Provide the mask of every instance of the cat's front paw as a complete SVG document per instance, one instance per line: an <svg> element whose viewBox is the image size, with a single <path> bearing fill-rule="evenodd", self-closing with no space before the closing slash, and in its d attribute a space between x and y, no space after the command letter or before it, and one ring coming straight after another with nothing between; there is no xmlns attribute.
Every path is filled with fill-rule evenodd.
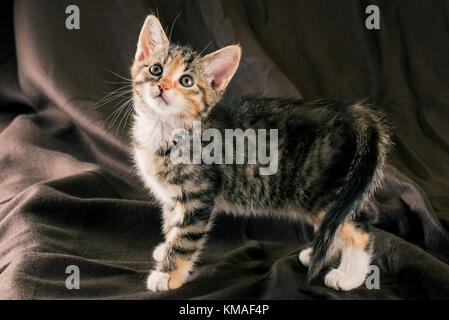
<svg viewBox="0 0 449 320"><path fill-rule="evenodd" d="M153 292L162 291L166 291L172 289L177 289L185 283L186 279L179 275L175 272L167 273L155 271L152 271L149 276L147 280L147 288Z"/></svg>

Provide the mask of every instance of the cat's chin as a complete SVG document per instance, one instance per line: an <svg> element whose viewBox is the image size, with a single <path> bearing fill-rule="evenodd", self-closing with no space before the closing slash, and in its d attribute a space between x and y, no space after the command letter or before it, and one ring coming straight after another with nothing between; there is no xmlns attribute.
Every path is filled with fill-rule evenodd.
<svg viewBox="0 0 449 320"><path fill-rule="evenodd" d="M149 101L145 101L145 107L144 114L152 118L157 117L164 121L170 121L168 122L174 121L176 122L183 117L181 117L182 113L182 109L177 108L170 104L166 104L162 101L154 98Z"/></svg>
<svg viewBox="0 0 449 320"><path fill-rule="evenodd" d="M160 104L167 106L168 104L167 100L166 99L166 98L161 95L159 95L155 97L154 96L153 100L155 103Z"/></svg>
<svg viewBox="0 0 449 320"><path fill-rule="evenodd" d="M153 101L149 103L147 101L144 107L139 109L144 109L143 112L138 112L138 113L143 121L151 121L149 122L157 121L161 121L166 124L173 126L173 127L182 126L179 122L181 118L178 113L174 113L169 111L170 106L162 106L157 103Z"/></svg>
<svg viewBox="0 0 449 320"><path fill-rule="evenodd" d="M166 118L169 114L168 110L169 106L164 104L163 102L161 103L156 100L152 99L149 99L142 103L134 106L141 112L137 112L142 116L143 116L151 118L157 117Z"/></svg>

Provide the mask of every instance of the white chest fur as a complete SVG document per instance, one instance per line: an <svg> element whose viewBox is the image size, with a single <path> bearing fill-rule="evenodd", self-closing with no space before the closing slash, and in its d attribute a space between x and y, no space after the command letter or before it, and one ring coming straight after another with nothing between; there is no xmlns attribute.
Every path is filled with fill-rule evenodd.
<svg viewBox="0 0 449 320"><path fill-rule="evenodd" d="M154 152L170 137L171 133L174 129L172 125L157 118L154 119L141 116L136 116L133 131L134 139L137 145L134 151L134 158L140 175L145 184L159 201L166 204L171 204L174 197L181 195L181 187L169 184L158 175L164 160Z"/></svg>
<svg viewBox="0 0 449 320"><path fill-rule="evenodd" d="M157 150L162 144L170 138L173 132L176 128L176 126L170 122L161 118L161 117L155 114L153 115L137 114L134 119L133 136L138 145L143 147L146 149L153 151Z"/></svg>
<svg viewBox="0 0 449 320"><path fill-rule="evenodd" d="M151 191L156 198L158 200L162 203L169 205L173 204L173 198L181 195L181 186L173 185L168 183L157 174L161 168L160 159L153 151L140 147L135 149L135 161L140 175L145 184Z"/></svg>

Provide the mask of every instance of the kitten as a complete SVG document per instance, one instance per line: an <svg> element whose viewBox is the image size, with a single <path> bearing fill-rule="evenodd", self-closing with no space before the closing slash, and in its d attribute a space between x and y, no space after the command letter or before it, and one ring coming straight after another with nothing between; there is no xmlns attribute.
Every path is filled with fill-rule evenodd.
<svg viewBox="0 0 449 320"><path fill-rule="evenodd" d="M373 251L373 238L368 225L356 221L366 202L380 183L386 156L390 143L388 125L382 116L362 105L341 101L317 100L313 101L255 97L244 98L229 105L219 101L239 65L242 49L237 45L229 46L203 57L188 47L170 44L157 18L151 15L146 20L140 34L134 63L131 68L135 114L133 124L134 159L140 177L162 207L163 233L166 240L154 249L153 257L158 263L147 279L147 289L158 291L178 288L186 282L202 249L216 212L249 215L265 215L295 219L304 219L314 226L316 233L312 246L300 252L299 259L304 266L308 266L308 281L313 280L322 269L335 259L339 259L339 266L330 270L325 277L325 285L338 290L349 290L360 286L364 281ZM225 128L248 130L277 129L277 136L268 138L269 144L277 140L276 169L272 174L262 174L260 170L265 164L249 162L250 154L245 154L246 164L213 164L175 163L171 156L173 150L181 145L193 145L195 121L201 121L200 134L211 128L226 135ZM180 127L191 135L187 142L174 139L172 133ZM214 156L226 156L223 151L214 149ZM238 151L231 155L238 157Z"/></svg>

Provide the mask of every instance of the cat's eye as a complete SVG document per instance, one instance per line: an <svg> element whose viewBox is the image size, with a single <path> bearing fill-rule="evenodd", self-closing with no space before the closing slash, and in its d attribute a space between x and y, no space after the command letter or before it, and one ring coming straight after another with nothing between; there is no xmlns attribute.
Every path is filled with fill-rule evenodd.
<svg viewBox="0 0 449 320"><path fill-rule="evenodd" d="M155 64L153 65L149 68L149 72L153 75L155 76L159 76L162 75L163 71L163 69L161 65L159 64Z"/></svg>
<svg viewBox="0 0 449 320"><path fill-rule="evenodd" d="M180 78L179 82L182 86L186 87L190 87L193 86L194 82L193 78L191 76L187 75L184 75Z"/></svg>

